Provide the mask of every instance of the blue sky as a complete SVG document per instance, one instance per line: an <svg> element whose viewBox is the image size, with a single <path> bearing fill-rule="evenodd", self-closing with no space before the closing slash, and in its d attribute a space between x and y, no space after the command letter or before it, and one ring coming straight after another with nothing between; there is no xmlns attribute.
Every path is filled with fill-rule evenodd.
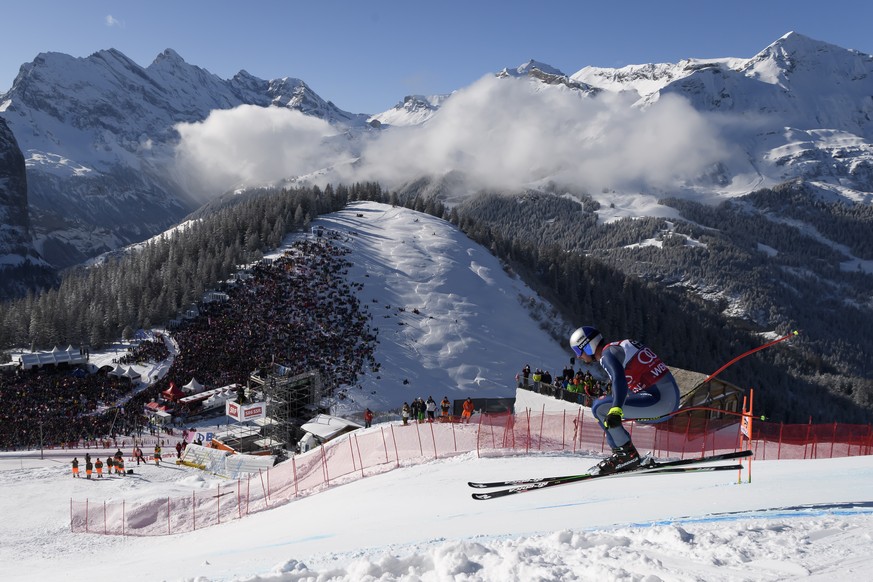
<svg viewBox="0 0 873 582"><path fill-rule="evenodd" d="M163 50L171 47L187 61L226 79L243 69L260 78L295 77L302 79L321 96L354 113L378 113L392 107L408 94L448 93L472 83L482 76L535 58L571 74L588 65L612 67L651 62L675 62L683 58L750 57L789 31L867 53L873 53L869 22L873 22L873 2L833 0L826 5L818 0L646 1L627 0L617 3L574 0L504 1L498 2L442 0L436 3L384 0L263 1L246 5L216 0L152 0L145 2L43 0L38 3L4 3L0 11L4 25L3 49L0 53L0 94L10 89L20 67L41 52L56 51L83 58L101 49L115 48L145 67Z"/></svg>

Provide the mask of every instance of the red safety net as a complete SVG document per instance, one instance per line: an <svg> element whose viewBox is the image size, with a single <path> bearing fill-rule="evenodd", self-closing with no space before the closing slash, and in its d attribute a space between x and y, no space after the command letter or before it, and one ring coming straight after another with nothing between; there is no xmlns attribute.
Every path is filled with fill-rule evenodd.
<svg viewBox="0 0 873 582"><path fill-rule="evenodd" d="M166 535L193 531L246 516L334 486L401 467L464 454L483 456L518 455L559 452L595 456L604 454L608 448L603 431L588 410L580 408L575 412L523 412L516 414L475 415L470 423L448 422L376 425L373 429L353 432L249 477L219 484L214 489L193 491L190 495L152 498L70 501L71 531L117 535ZM789 425L756 421L751 446L755 459L812 459L873 454L873 427L869 425L822 424ZM686 415L679 415L659 424L626 423L637 449L660 458L683 458L741 449L741 427L736 417L709 419Z"/></svg>

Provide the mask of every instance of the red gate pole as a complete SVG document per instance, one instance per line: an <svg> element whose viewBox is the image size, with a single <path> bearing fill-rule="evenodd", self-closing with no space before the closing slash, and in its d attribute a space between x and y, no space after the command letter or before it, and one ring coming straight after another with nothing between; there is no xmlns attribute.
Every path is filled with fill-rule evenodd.
<svg viewBox="0 0 873 582"><path fill-rule="evenodd" d="M438 458L438 454L437 447L435 440L435 435L434 431L433 426L434 423L428 423L430 427L431 434L434 453L434 458L436 459Z"/></svg>
<svg viewBox="0 0 873 582"><path fill-rule="evenodd" d="M531 426L531 413L530 409L526 409L526 421L527 436L525 444L525 452L528 453L530 452L530 447L532 439Z"/></svg>
<svg viewBox="0 0 873 582"><path fill-rule="evenodd" d="M777 460L781 459L781 449L783 436L784 426L784 421L780 421L780 428L778 445L777 450Z"/></svg>
<svg viewBox="0 0 873 582"><path fill-rule="evenodd" d="M804 444L804 459L808 458L807 457L807 449L809 442L812 423L812 419L810 415L808 422L808 426L807 433Z"/></svg>
<svg viewBox="0 0 873 582"><path fill-rule="evenodd" d="M399 467L399 453L396 441L396 435L394 431L393 425L390 425L390 428L395 451L395 456L396 468Z"/></svg>
<svg viewBox="0 0 873 582"><path fill-rule="evenodd" d="M361 477L364 478L364 462L362 457L360 451L359 441L356 434L353 434L355 444L360 462L361 468Z"/></svg>
<svg viewBox="0 0 873 582"><path fill-rule="evenodd" d="M420 427L421 425L416 423L414 426L415 426L416 433L419 444L420 451L420 455L423 456L423 444L421 438L420 431Z"/></svg>
<svg viewBox="0 0 873 582"><path fill-rule="evenodd" d="M385 464L389 463L389 459L387 447L387 440L386 442L384 427L380 426L380 434L382 438L384 451L385 451L385 459L386 457Z"/></svg>
<svg viewBox="0 0 873 582"><path fill-rule="evenodd" d="M684 459L684 455L686 450L686 446L690 443L690 429L692 421L690 413L686 418L686 422L685 441L684 441L680 458Z"/></svg>
<svg viewBox="0 0 873 582"><path fill-rule="evenodd" d="M582 408L580 407L577 411L577 416L575 425L576 429L574 433L573 452L575 453L577 449L577 441L581 446L582 434L582 424L584 416L582 413Z"/></svg>
<svg viewBox="0 0 873 582"><path fill-rule="evenodd" d="M269 492L267 487L264 482L263 474L260 468L259 469L259 476L261 477L262 489L264 493L265 505L265 507L269 508Z"/></svg>

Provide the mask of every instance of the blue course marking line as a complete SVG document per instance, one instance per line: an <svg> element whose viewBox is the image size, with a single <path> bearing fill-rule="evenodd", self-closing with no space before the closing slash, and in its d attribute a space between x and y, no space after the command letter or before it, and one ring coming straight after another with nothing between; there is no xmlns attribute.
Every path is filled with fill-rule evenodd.
<svg viewBox="0 0 873 582"><path fill-rule="evenodd" d="M626 524L622 527L647 527L669 525L680 523L711 523L737 521L744 519L787 519L811 517L867 515L873 514L873 502L846 502L812 505L808 505L718 513L701 516L687 516L641 523Z"/></svg>

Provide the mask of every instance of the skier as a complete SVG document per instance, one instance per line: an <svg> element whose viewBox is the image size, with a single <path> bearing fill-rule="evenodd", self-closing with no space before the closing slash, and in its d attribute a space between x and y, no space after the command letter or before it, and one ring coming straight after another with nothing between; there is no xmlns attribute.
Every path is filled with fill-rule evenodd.
<svg viewBox="0 0 873 582"><path fill-rule="evenodd" d="M592 326L584 326L575 330L570 338L570 345L577 357L587 364L597 360L607 373L612 385L611 393L595 400L590 409L599 422L612 449L612 455L603 460L589 471L593 474L604 474L630 470L639 467L642 461L627 432L622 425L622 419L652 419L661 417L675 411L679 405L679 388L670 370L653 351L638 341L627 339L606 344L600 332Z"/></svg>

